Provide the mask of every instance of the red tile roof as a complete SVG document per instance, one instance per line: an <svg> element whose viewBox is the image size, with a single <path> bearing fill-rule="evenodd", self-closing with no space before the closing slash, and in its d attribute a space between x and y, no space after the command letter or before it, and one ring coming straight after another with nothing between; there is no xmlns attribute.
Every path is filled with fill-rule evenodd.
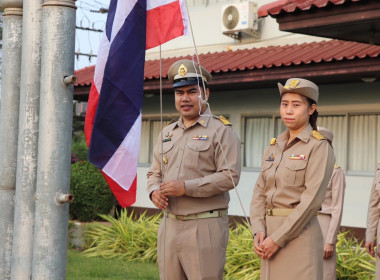
<svg viewBox="0 0 380 280"><path fill-rule="evenodd" d="M326 41L280 46L276 46L230 51L203 54L199 55L201 64L212 73L233 72L248 70L268 68L274 68L312 64L328 63L336 61L348 61L357 59L372 58L380 58L380 46L366 44L354 42L335 40ZM95 66L91 66L75 71L78 81L74 86L88 86L91 84ZM145 62L145 80L159 79L159 59L155 60L149 60ZM191 59L190 56L162 59L162 69L163 77L167 77L167 71L171 64L180 59L186 58Z"/></svg>
<svg viewBox="0 0 380 280"><path fill-rule="evenodd" d="M265 17L269 15L274 16L279 14L282 12L291 13L297 10L305 11L310 10L313 6L317 8L322 8L328 5L341 5L345 3L352 2L357 2L361 0L279 0L264 5L259 8L258 13L258 17Z"/></svg>

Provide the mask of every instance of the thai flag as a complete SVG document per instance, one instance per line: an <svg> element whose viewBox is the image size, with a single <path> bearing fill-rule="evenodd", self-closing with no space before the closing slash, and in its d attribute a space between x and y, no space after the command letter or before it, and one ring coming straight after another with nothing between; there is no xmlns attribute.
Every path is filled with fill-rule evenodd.
<svg viewBox="0 0 380 280"><path fill-rule="evenodd" d="M89 148L89 161L101 169L112 191L122 207L128 207L136 201L136 180L141 131L141 112L143 100L143 92L145 53L145 49L157 46L167 41L187 33L188 20L184 0L111 0L105 31L101 39L95 71L89 97L85 123L85 133L87 144Z"/></svg>

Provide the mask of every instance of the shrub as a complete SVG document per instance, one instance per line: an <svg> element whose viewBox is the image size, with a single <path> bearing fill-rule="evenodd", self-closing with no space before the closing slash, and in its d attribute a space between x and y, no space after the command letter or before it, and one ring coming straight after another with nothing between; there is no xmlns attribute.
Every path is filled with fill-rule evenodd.
<svg viewBox="0 0 380 280"><path fill-rule="evenodd" d="M91 257L101 256L107 258L118 258L140 262L157 262L157 233L160 221L161 214L147 217L145 212L138 219L134 221L133 216L133 212L128 216L127 211L122 210L118 220L109 215L99 215L111 224L103 224L97 223L91 230L88 235L92 242L89 249L85 250L85 255Z"/></svg>
<svg viewBox="0 0 380 280"><path fill-rule="evenodd" d="M79 161L89 160L88 159L88 148L85 139L84 132L82 131L78 131L74 133L72 140L72 152L76 157Z"/></svg>
<svg viewBox="0 0 380 280"><path fill-rule="evenodd" d="M356 280L354 279L360 280L373 279L373 276L376 270L375 265L375 258L369 255L363 247L363 241L360 242L355 238L349 235L349 231L338 234L338 240L336 245L337 249L337 279L342 280Z"/></svg>
<svg viewBox="0 0 380 280"><path fill-rule="evenodd" d="M99 220L100 218L98 214L108 214L115 204L115 199L104 178L99 169L87 161L80 161L71 165L71 192L74 196L74 201L70 205L69 210L71 219L77 219L80 221L88 221Z"/></svg>
<svg viewBox="0 0 380 280"><path fill-rule="evenodd" d="M97 223L90 228L87 236L92 242L89 249L85 251L85 255L90 257L101 256L107 258L121 258L126 260L130 260L144 262L157 262L157 235L161 214L148 217L144 214L136 221L133 220L133 212L128 216L126 211L122 210L120 218L116 219L108 215L100 215L103 219L109 222L109 224L101 224ZM260 279L260 273L261 259L254 253L253 244L253 240L249 225L245 224L237 224L235 228L230 228L230 236L226 253L226 263L223 278L233 280L237 279L242 280L249 279L251 280ZM338 234L337 251L337 280L367 280L374 279L375 267L375 258L371 257L362 247L363 243L350 236L348 232Z"/></svg>
<svg viewBox="0 0 380 280"><path fill-rule="evenodd" d="M261 261L257 254L254 252L253 245L253 239L251 231L249 226L245 223L243 224L237 224L235 228L231 229L230 227L230 235L226 253L226 262L225 269L224 273L225 279L240 279L242 280L249 279L251 280L260 279L260 273Z"/></svg>

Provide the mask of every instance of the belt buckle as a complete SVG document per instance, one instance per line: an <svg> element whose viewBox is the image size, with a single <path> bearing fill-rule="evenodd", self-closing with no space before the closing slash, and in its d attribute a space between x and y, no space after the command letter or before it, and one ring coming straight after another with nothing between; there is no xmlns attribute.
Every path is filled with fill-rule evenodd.
<svg viewBox="0 0 380 280"><path fill-rule="evenodd" d="M266 211L268 216L273 216L273 209L267 209Z"/></svg>
<svg viewBox="0 0 380 280"><path fill-rule="evenodd" d="M183 215L176 215L176 219L182 221L184 221L184 217L186 216Z"/></svg>

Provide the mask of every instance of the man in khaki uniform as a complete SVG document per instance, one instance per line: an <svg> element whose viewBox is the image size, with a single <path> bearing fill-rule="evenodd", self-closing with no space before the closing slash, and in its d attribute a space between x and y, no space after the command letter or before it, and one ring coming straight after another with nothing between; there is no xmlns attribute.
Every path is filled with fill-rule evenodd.
<svg viewBox="0 0 380 280"><path fill-rule="evenodd" d="M367 251L371 256L375 256L375 245L377 246L376 263L376 280L380 280L380 257L379 259L380 253L380 225L379 221L380 217L380 160L378 164L373 183L370 197L367 218L367 222L366 239L365 246ZM375 237L377 241L375 242Z"/></svg>
<svg viewBox="0 0 380 280"><path fill-rule="evenodd" d="M339 231L342 217L343 209L344 193L346 184L345 180L345 176L342 169L337 165L335 165L331 179L327 187L325 199L318 214L318 219L322 230L324 241L323 280L336 280L336 247L337 235ZM320 126L318 130L330 143L332 146L333 137L333 133L329 130Z"/></svg>
<svg viewBox="0 0 380 280"><path fill-rule="evenodd" d="M229 191L238 183L241 169L240 150L240 142L230 123L225 118L212 116L207 102L210 92L207 86L211 76L207 70L191 60L181 60L174 63L169 69L168 76L175 90L175 102L176 108L180 115L179 119L165 127L159 136L154 152L153 162L148 174L148 192L153 203L160 209L164 210L164 217L158 233L158 260L161 279L169 280L190 279L222 279L225 261L225 255L229 232L227 211L229 200Z"/></svg>

